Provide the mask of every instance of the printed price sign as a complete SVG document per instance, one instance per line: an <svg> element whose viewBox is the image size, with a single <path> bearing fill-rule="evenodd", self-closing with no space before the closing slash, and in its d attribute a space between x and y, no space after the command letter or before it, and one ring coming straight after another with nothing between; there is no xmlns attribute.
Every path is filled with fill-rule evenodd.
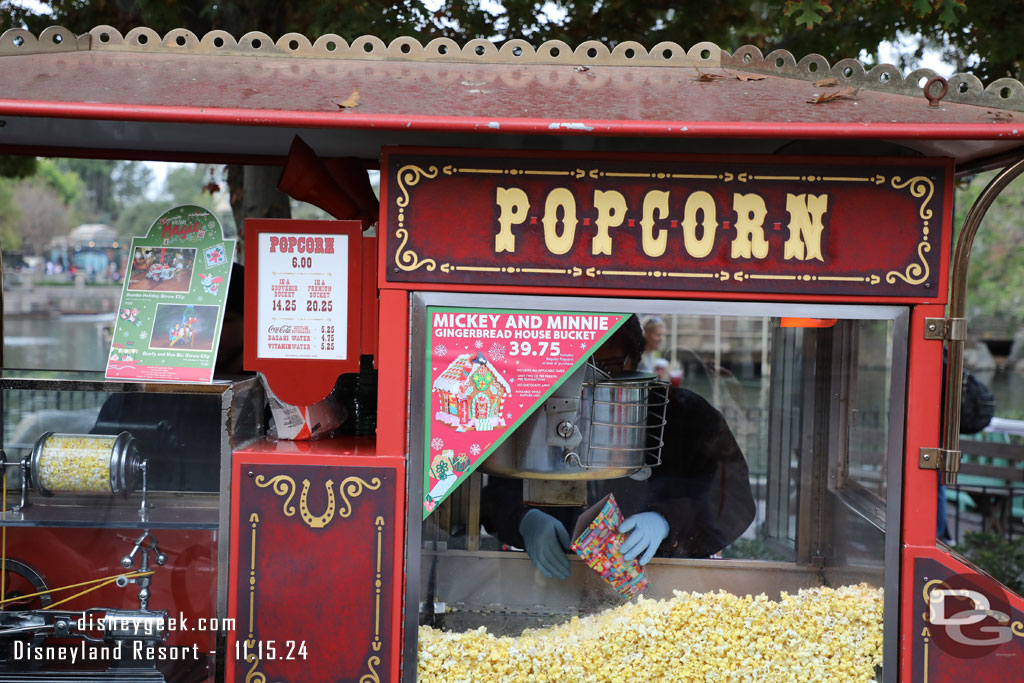
<svg viewBox="0 0 1024 683"><path fill-rule="evenodd" d="M323 221L259 219L246 221L246 296L245 368L263 373L276 396L288 404L302 406L315 404L329 394L339 374L358 371L361 334L361 315L360 311L362 242L361 224L356 221Z"/></svg>
<svg viewBox="0 0 1024 683"><path fill-rule="evenodd" d="M430 381L424 397L429 411L425 437L423 515L424 519L443 501L594 352L622 323L629 314L527 311L430 307L428 311L428 346L426 360Z"/></svg>
<svg viewBox="0 0 1024 683"><path fill-rule="evenodd" d="M260 255L258 313L259 318L258 357L263 358L302 358L345 359L347 355L347 293L349 239L348 235L318 234L260 233L258 243Z"/></svg>

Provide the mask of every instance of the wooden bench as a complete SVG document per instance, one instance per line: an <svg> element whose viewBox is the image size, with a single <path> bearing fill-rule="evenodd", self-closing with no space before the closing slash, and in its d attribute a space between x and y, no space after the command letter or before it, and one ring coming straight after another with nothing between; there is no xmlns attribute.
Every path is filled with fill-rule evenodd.
<svg viewBox="0 0 1024 683"><path fill-rule="evenodd" d="M1014 517L1024 519L1024 445L1002 443L961 438L960 445L962 456L956 490L968 494L981 515L983 530L1005 535Z"/></svg>

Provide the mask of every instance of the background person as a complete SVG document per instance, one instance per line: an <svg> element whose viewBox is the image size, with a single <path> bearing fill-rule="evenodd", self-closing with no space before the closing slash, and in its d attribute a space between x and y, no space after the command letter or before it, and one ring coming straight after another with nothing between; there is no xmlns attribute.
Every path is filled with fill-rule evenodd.
<svg viewBox="0 0 1024 683"><path fill-rule="evenodd" d="M654 362L662 356L660 350L664 341L665 325L660 317L652 316L643 323L643 335L644 345L636 369L645 372L654 372Z"/></svg>

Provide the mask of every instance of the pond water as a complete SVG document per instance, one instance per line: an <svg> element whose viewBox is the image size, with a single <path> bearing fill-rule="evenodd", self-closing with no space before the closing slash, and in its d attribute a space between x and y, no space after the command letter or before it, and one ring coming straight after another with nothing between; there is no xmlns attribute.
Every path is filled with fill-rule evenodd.
<svg viewBox="0 0 1024 683"><path fill-rule="evenodd" d="M109 333L114 321L114 313L94 315L71 315L52 318L12 318L4 320L4 364L6 368L61 370L104 370L109 346ZM978 378L989 386L996 398L996 415L1012 419L1024 419L1024 373L987 372L977 374Z"/></svg>
<svg viewBox="0 0 1024 683"><path fill-rule="evenodd" d="M90 315L69 315L50 318L5 318L4 323L4 366L8 368L60 370L104 370L110 342L107 330L112 330L114 322L114 313Z"/></svg>

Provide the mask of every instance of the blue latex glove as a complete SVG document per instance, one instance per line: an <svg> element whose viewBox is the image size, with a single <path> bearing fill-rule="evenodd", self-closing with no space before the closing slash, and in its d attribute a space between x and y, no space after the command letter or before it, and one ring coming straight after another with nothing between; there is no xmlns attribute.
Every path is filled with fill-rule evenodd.
<svg viewBox="0 0 1024 683"><path fill-rule="evenodd" d="M627 518L618 528L618 533L626 533L633 531L622 544L620 548L625 560L629 561L640 555L640 565L646 565L654 555L662 541L666 538L669 532L669 525L663 516L656 512L643 512Z"/></svg>
<svg viewBox="0 0 1024 683"><path fill-rule="evenodd" d="M531 509L523 517L519 526L519 531L525 542L525 549L538 570L547 577L565 579L570 575L570 565L566 554L570 545L568 534L563 524L551 516L536 509Z"/></svg>

